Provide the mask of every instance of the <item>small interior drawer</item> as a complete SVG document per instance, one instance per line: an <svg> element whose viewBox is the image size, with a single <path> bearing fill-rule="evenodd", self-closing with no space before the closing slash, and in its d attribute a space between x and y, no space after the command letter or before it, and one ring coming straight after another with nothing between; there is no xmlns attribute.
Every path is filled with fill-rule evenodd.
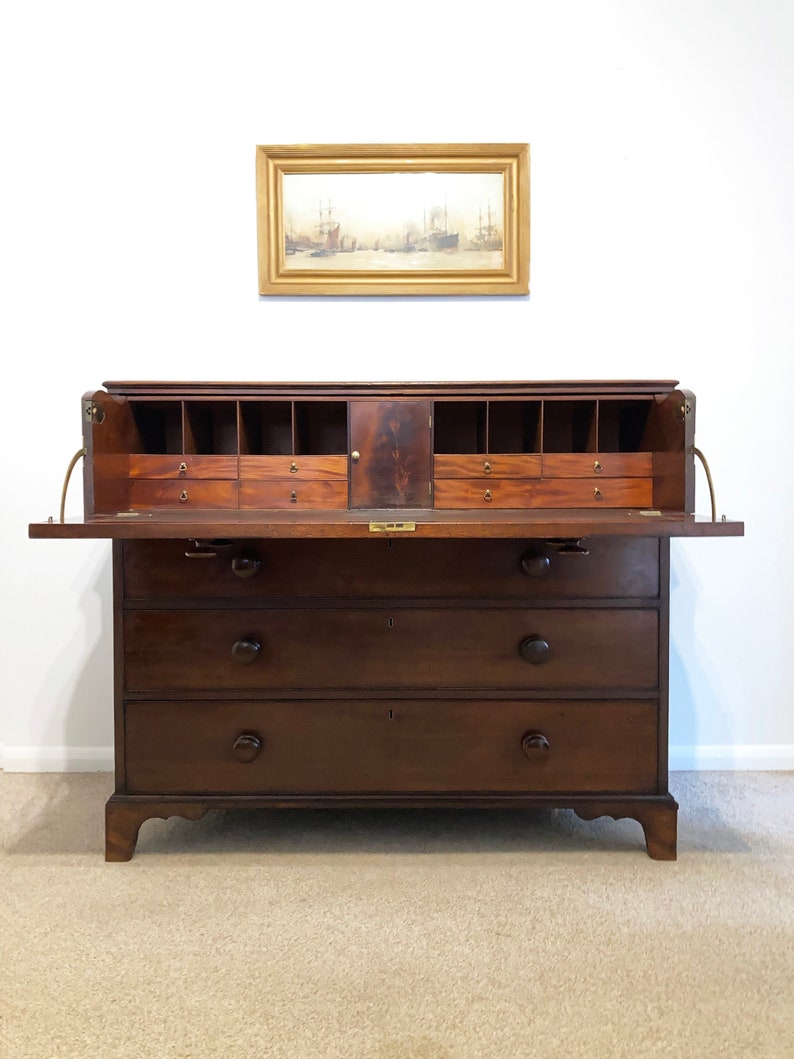
<svg viewBox="0 0 794 1059"><path fill-rule="evenodd" d="M539 478L541 474L541 459L540 455L498 454L488 455L472 455L466 454L458 455L436 454L434 458L434 474L437 479L458 479L490 477L499 478Z"/></svg>
<svg viewBox="0 0 794 1059"><path fill-rule="evenodd" d="M322 509L345 509L348 504L348 485L346 480L302 480L298 481L277 480L265 482L241 481L240 486L240 507L244 509L273 509L277 510Z"/></svg>
<svg viewBox="0 0 794 1059"><path fill-rule="evenodd" d="M265 481L275 479L300 480L320 480L347 479L348 471L348 457L331 455L323 456L279 456L241 455L240 460L240 478L244 480Z"/></svg>

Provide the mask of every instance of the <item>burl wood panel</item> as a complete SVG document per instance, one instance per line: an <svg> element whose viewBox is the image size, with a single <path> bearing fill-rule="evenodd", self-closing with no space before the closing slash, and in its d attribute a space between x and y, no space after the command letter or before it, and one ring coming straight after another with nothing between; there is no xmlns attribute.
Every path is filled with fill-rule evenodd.
<svg viewBox="0 0 794 1059"><path fill-rule="evenodd" d="M431 401L406 400L402 401L357 401L350 404L350 424L351 450L360 453L360 459L351 461L351 507L356 509L367 508L428 508L432 506L430 491L431 475Z"/></svg>
<svg viewBox="0 0 794 1059"><path fill-rule="evenodd" d="M203 793L417 791L654 792L656 781L656 707L651 701L506 701L338 700L333 702L294 700L290 701L139 701L128 704L126 719L127 788L130 793ZM525 751L521 743L530 732L542 736L549 745ZM247 762L236 760L234 746L241 735L248 743Z"/></svg>
<svg viewBox="0 0 794 1059"><path fill-rule="evenodd" d="M648 609L476 609L367 607L356 609L326 608L311 610L132 610L124 615L125 686L128 691L234 689L455 688L536 690L570 688L655 690L658 682L658 611ZM528 637L539 637L548 644L548 659L539 665L525 660L519 648Z"/></svg>
<svg viewBox="0 0 794 1059"><path fill-rule="evenodd" d="M365 540L261 540L206 543L199 558L190 558L197 550L190 541L124 541L125 594L130 600L181 599L331 598L456 599L501 599L656 598L659 592L659 541L654 538L588 538L586 554L567 554L541 540L431 540L374 538ZM542 560L529 566L536 574L528 575L521 563L525 558Z"/></svg>

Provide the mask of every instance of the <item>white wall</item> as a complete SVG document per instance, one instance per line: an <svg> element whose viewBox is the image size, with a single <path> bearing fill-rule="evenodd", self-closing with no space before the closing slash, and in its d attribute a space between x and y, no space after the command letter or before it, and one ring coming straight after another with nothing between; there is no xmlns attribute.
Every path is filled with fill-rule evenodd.
<svg viewBox="0 0 794 1059"><path fill-rule="evenodd" d="M673 377L698 394L698 442L711 460L720 512L747 519L745 539L673 542L671 739L678 762L794 767L793 555L790 537L794 318L794 5L786 0L594 0L499 2L479 8L452 2L274 4L175 0L18 2L6 10L0 40L0 75L4 102L2 183L3 473L0 741L6 744L6 767L88 767L105 762L112 737L109 543L27 541L27 522L56 514L65 465L80 443L80 395L107 379L459 379ZM254 197L255 143L528 141L532 148L532 293L529 299L258 299ZM66 512L81 513L80 489L75 482ZM700 509L709 506L705 481L699 480Z"/></svg>

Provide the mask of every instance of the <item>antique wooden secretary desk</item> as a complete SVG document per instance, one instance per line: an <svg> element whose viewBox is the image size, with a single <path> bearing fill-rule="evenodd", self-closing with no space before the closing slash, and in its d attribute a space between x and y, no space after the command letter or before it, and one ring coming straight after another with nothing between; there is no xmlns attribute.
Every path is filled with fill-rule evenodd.
<svg viewBox="0 0 794 1059"><path fill-rule="evenodd" d="M32 538L112 538L114 591L116 790L107 803L107 859L130 859L141 823L151 817L201 817L207 810L241 807L552 807L640 821L651 857L675 858L677 805L667 789L669 537L740 535L742 523L694 516L694 397L672 381L444 384L257 384L113 382L83 398L85 518L31 524Z"/></svg>

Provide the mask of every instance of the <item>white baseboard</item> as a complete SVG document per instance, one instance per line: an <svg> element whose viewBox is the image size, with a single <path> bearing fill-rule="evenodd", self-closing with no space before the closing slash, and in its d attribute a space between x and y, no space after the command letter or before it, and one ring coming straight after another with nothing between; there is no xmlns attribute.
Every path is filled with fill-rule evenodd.
<svg viewBox="0 0 794 1059"><path fill-rule="evenodd" d="M779 744L761 745L740 745L669 746L669 766L672 771L704 771L708 770L741 771L785 771L794 770L794 745Z"/></svg>
<svg viewBox="0 0 794 1059"><path fill-rule="evenodd" d="M8 772L28 773L41 772L112 772L114 768L114 756L113 747L31 746L6 746L0 746L0 767Z"/></svg>
<svg viewBox="0 0 794 1059"><path fill-rule="evenodd" d="M742 771L794 771L794 745L772 744L768 745L733 745L671 746L669 762L671 771L709 770ZM113 747L4 746L0 743L0 768L10 772L112 772L114 768Z"/></svg>

